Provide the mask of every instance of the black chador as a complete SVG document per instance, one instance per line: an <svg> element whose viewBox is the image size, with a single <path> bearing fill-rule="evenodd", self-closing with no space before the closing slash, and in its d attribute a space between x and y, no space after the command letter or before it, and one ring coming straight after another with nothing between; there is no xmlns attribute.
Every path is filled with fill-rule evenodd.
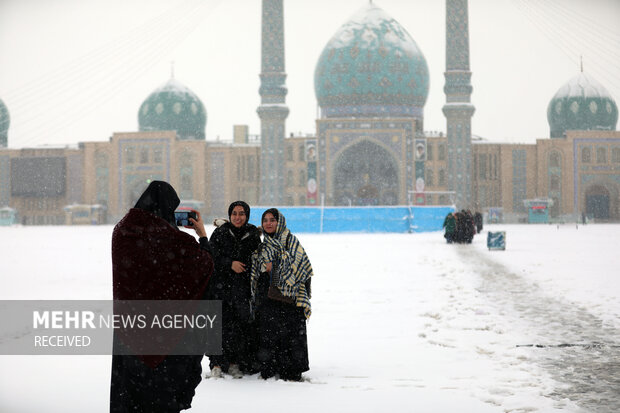
<svg viewBox="0 0 620 413"><path fill-rule="evenodd" d="M248 204L242 201L238 201L231 204L229 208L229 219L233 213L234 208L238 206L242 207L246 217L245 222L240 227L233 225L232 219L217 228L213 233L210 240L215 262L215 273L210 284L208 299L222 300L223 325L222 330L222 343L223 355L209 356L211 369L218 366L226 373L231 365L237 365L245 373L252 373L257 371L253 365L257 336L256 328L251 320L250 297L251 299L250 280L251 256L260 243L260 236L256 227L248 223L250 212ZM235 261L243 263L245 270L239 274L232 269Z"/></svg>

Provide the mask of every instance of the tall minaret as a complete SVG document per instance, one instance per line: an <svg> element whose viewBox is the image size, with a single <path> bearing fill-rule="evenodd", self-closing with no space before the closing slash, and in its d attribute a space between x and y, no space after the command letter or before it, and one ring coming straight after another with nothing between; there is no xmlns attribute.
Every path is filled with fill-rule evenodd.
<svg viewBox="0 0 620 413"><path fill-rule="evenodd" d="M261 120L261 144L260 191L259 204L266 206L282 205L284 201L284 165L285 161L284 154L285 121L290 111L284 102L287 93L284 52L283 0L262 0L262 15L261 72L260 76L261 84L259 91L261 98L261 105L256 110Z"/></svg>
<svg viewBox="0 0 620 413"><path fill-rule="evenodd" d="M446 95L446 103L443 107L443 112L447 119L448 173L448 189L455 192L455 203L458 209L468 208L472 207L472 159L471 136L471 118L474 114L475 108L470 100L472 91L469 57L468 4L467 0L446 0L446 66L444 91Z"/></svg>

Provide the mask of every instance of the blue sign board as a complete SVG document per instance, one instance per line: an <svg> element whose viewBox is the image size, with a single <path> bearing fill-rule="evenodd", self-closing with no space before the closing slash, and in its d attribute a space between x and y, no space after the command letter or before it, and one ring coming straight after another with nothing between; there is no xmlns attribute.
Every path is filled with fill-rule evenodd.
<svg viewBox="0 0 620 413"><path fill-rule="evenodd" d="M500 232L487 232L487 246L489 250L506 250L506 234L505 230Z"/></svg>

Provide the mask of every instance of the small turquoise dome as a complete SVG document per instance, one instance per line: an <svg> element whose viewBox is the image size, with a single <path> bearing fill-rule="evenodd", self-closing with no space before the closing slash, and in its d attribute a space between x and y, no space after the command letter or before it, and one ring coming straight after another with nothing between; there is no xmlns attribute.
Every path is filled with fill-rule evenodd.
<svg viewBox="0 0 620 413"><path fill-rule="evenodd" d="M192 91L172 77L166 84L152 92L142 104L138 112L139 131L168 130L175 130L179 138L183 140L204 140L207 115L203 103Z"/></svg>
<svg viewBox="0 0 620 413"><path fill-rule="evenodd" d="M8 131L10 124L10 118L8 110L4 103L0 98L0 148L7 147L8 143Z"/></svg>
<svg viewBox="0 0 620 413"><path fill-rule="evenodd" d="M590 76L582 72L571 79L557 91L548 105L547 116L550 128L550 134L551 138L563 137L566 130L615 130L618 118L618 107L612 96L603 86Z"/></svg>
<svg viewBox="0 0 620 413"><path fill-rule="evenodd" d="M411 116L421 119L429 88L429 73L425 57L407 31L395 20L374 4L368 4L360 10L335 33L324 48L316 66L314 79L316 96L323 115L327 117L402 116Z"/></svg>

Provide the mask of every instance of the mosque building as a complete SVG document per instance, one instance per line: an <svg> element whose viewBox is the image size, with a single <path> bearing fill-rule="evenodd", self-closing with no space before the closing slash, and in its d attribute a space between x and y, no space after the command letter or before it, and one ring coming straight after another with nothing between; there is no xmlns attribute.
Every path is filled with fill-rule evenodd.
<svg viewBox="0 0 620 413"><path fill-rule="evenodd" d="M610 92L583 70L559 88L548 104L549 138L537 139L535 144L494 143L471 136L474 112L469 55L467 0L446 0L445 132L424 132L424 108L431 80L423 49L397 21L375 4L366 4L336 31L317 59L314 84L319 110L315 133L302 136L286 135L287 115L283 0L263 0L262 52L260 102L257 113L261 121L260 136L251 135L246 125L234 125L232 142L206 141L207 108L199 97L174 77L148 95L138 109L138 132L114 132L107 142L82 142L75 147L47 147L8 149L9 110L0 99L0 208L8 206L17 211L22 224L60 224L78 222L114 223L132 207L150 180L167 180L176 188L184 206L196 208L207 218L225 215L228 203L242 198L252 205L279 206L449 205L481 211L489 216L501 216L505 222L525 221L528 203L541 202L548 206L552 219L573 221L584 214L599 221L620 221L620 132L616 131L618 107ZM78 206L104 211L95 220L76 221Z"/></svg>
<svg viewBox="0 0 620 413"><path fill-rule="evenodd" d="M407 203L408 191L413 191L416 177L415 162L415 147L417 142L423 142L423 128L424 106L429 92L429 75L426 61L419 47L404 28L376 5L368 4L338 29L322 51L315 69L315 91L320 110L320 117L317 121L319 189L325 194L325 202L331 205L402 205Z"/></svg>

